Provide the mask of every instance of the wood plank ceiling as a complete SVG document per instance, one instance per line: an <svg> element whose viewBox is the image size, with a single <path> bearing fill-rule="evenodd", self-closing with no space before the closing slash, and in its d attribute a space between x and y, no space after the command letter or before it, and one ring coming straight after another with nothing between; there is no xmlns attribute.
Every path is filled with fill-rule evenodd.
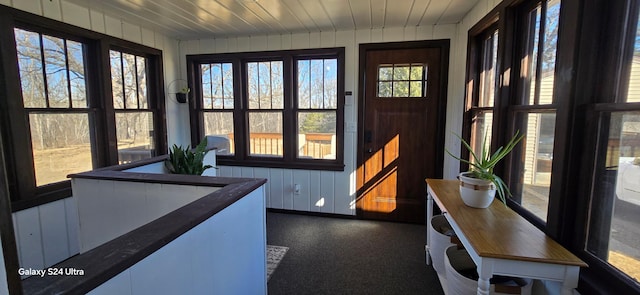
<svg viewBox="0 0 640 295"><path fill-rule="evenodd" d="M108 15L117 16L128 22L148 27L180 40L245 35L290 33L309 32L420 26L439 24L452 24L460 21L479 0L67 0Z"/></svg>

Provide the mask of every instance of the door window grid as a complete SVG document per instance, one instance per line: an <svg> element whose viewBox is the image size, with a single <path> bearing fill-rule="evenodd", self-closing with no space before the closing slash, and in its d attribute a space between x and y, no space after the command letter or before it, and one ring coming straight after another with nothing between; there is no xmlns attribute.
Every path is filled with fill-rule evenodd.
<svg viewBox="0 0 640 295"><path fill-rule="evenodd" d="M377 88L377 96L381 98L389 98L393 97L398 98L416 98L425 97L427 92L426 86L427 74L427 69L426 65L420 64L392 64L390 65L382 65L378 66Z"/></svg>

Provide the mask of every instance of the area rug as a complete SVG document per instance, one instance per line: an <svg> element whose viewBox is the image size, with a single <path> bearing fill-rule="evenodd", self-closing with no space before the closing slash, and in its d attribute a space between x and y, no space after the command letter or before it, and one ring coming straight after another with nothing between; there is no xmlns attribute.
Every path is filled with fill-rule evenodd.
<svg viewBox="0 0 640 295"><path fill-rule="evenodd" d="M281 246L267 245L267 280L269 280L271 275L275 270L287 252L289 248L287 247Z"/></svg>

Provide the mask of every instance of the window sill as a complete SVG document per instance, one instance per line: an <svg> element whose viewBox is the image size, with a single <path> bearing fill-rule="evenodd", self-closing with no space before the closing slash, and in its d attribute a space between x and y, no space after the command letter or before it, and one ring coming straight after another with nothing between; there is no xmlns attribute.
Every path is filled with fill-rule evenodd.
<svg viewBox="0 0 640 295"><path fill-rule="evenodd" d="M314 170L337 171L344 171L345 165L339 161L313 160L290 162L285 162L284 160L278 159L278 161L271 160L251 159L241 161L218 156L217 165L222 166L237 166L248 167L271 168L293 169L304 170Z"/></svg>

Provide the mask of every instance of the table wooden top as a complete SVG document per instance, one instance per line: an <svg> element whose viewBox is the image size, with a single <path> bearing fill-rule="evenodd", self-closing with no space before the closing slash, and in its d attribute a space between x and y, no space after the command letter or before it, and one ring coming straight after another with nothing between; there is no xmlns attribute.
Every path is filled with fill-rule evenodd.
<svg viewBox="0 0 640 295"><path fill-rule="evenodd" d="M450 215L455 221L479 256L484 257L558 264L586 267L586 263L581 260L511 209L505 206L496 198L489 208L483 209L473 208L465 205L459 195L459 180L426 179L434 200L442 211Z"/></svg>

